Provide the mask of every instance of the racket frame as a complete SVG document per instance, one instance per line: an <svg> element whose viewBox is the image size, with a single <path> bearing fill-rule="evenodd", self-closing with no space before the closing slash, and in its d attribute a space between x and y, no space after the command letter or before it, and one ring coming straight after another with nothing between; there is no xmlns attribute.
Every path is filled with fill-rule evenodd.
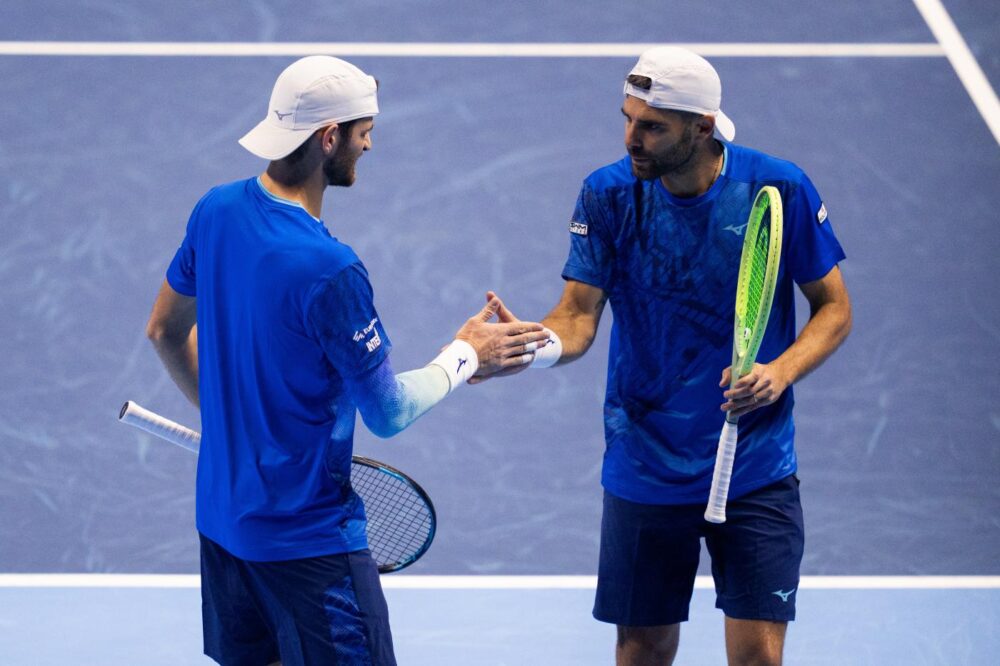
<svg viewBox="0 0 1000 666"><path fill-rule="evenodd" d="M436 533L437 519L436 510L430 497L423 487L408 475L400 470L382 462L362 456L352 456L352 466L357 465L371 467L381 472L395 477L410 487L422 500L428 511L429 521L428 534L420 548L407 557L392 563L379 563L378 568L380 573L389 573L398 571L412 564L425 554L433 541Z"/></svg>
<svg viewBox="0 0 1000 666"><path fill-rule="evenodd" d="M734 321L733 353L731 371L731 389L738 380L752 369L768 323L779 270L783 235L783 213L780 192L773 186L763 186L757 194L753 203L744 238L737 284L737 291ZM747 321L746 311L757 236L768 208L770 212L768 219L768 251L760 306L752 322Z"/></svg>
<svg viewBox="0 0 1000 666"><path fill-rule="evenodd" d="M753 202L745 232L737 283L736 305L734 315L733 348L730 389L734 388L737 382L752 369L769 320L780 265L783 231L783 211L780 193L775 186L766 185L759 190ZM709 522L719 524L726 522L725 512L738 438L738 418L729 411L726 417L720 436L710 492L704 518ZM768 210L768 251L760 304L752 322L748 322L746 310L755 248L759 231Z"/></svg>

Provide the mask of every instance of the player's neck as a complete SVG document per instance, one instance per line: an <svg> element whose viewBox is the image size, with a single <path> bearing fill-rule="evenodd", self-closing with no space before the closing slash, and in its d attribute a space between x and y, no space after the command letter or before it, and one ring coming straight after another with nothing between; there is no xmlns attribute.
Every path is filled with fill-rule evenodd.
<svg viewBox="0 0 1000 666"><path fill-rule="evenodd" d="M322 169L317 169L304 180L294 184L281 181L272 174L270 167L260 178L262 185L272 194L280 198L301 204L309 214L318 219L321 218L322 198L326 185L326 181Z"/></svg>
<svg viewBox="0 0 1000 666"><path fill-rule="evenodd" d="M714 138L702 144L701 148L697 149L690 161L683 169L666 174L661 177L661 181L665 188L674 196L680 198L693 198L705 194L712 186L721 174L724 157L724 150L722 144Z"/></svg>

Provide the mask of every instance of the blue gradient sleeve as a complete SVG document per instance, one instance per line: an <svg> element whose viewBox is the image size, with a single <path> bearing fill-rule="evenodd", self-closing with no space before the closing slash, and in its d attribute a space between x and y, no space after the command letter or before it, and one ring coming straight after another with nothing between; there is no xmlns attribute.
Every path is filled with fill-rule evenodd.
<svg viewBox="0 0 1000 666"><path fill-rule="evenodd" d="M382 363L368 371L356 376L345 378L347 390L369 430L378 437L387 438L399 433L443 399L449 392L449 380L444 370L436 365L430 365L396 375L387 357Z"/></svg>

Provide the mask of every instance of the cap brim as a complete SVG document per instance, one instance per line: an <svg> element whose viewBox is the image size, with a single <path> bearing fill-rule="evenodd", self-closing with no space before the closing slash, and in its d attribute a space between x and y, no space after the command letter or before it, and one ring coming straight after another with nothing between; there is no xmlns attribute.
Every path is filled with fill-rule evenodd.
<svg viewBox="0 0 1000 666"><path fill-rule="evenodd" d="M725 141L730 142L735 138L735 126L732 120L720 110L720 111L715 114L715 127L717 132Z"/></svg>
<svg viewBox="0 0 1000 666"><path fill-rule="evenodd" d="M316 129L290 129L273 126L267 119L259 123L239 140L239 144L256 156L270 160L282 159L290 154L310 137Z"/></svg>

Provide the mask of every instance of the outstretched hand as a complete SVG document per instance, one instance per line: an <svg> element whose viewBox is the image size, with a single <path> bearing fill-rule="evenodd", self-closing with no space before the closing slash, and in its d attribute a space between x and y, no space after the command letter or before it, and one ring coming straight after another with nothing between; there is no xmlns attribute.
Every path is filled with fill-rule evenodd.
<svg viewBox="0 0 1000 666"><path fill-rule="evenodd" d="M789 383L773 364L759 364L755 363L751 371L742 377L728 390L722 394L727 401L720 406L723 411L730 412L732 417L738 417L764 406L772 404L777 401L787 387ZM731 368L727 368L723 371L719 386L724 387L731 383Z"/></svg>
<svg viewBox="0 0 1000 666"><path fill-rule="evenodd" d="M534 358L534 350L548 339L549 335L540 323L520 321L493 291L488 291L487 304L478 314L469 319L456 335L457 339L465 340L476 349L479 360L479 369L469 383L478 383L492 376L504 376L517 373L526 368ZM489 323L494 316L498 319L498 323Z"/></svg>

